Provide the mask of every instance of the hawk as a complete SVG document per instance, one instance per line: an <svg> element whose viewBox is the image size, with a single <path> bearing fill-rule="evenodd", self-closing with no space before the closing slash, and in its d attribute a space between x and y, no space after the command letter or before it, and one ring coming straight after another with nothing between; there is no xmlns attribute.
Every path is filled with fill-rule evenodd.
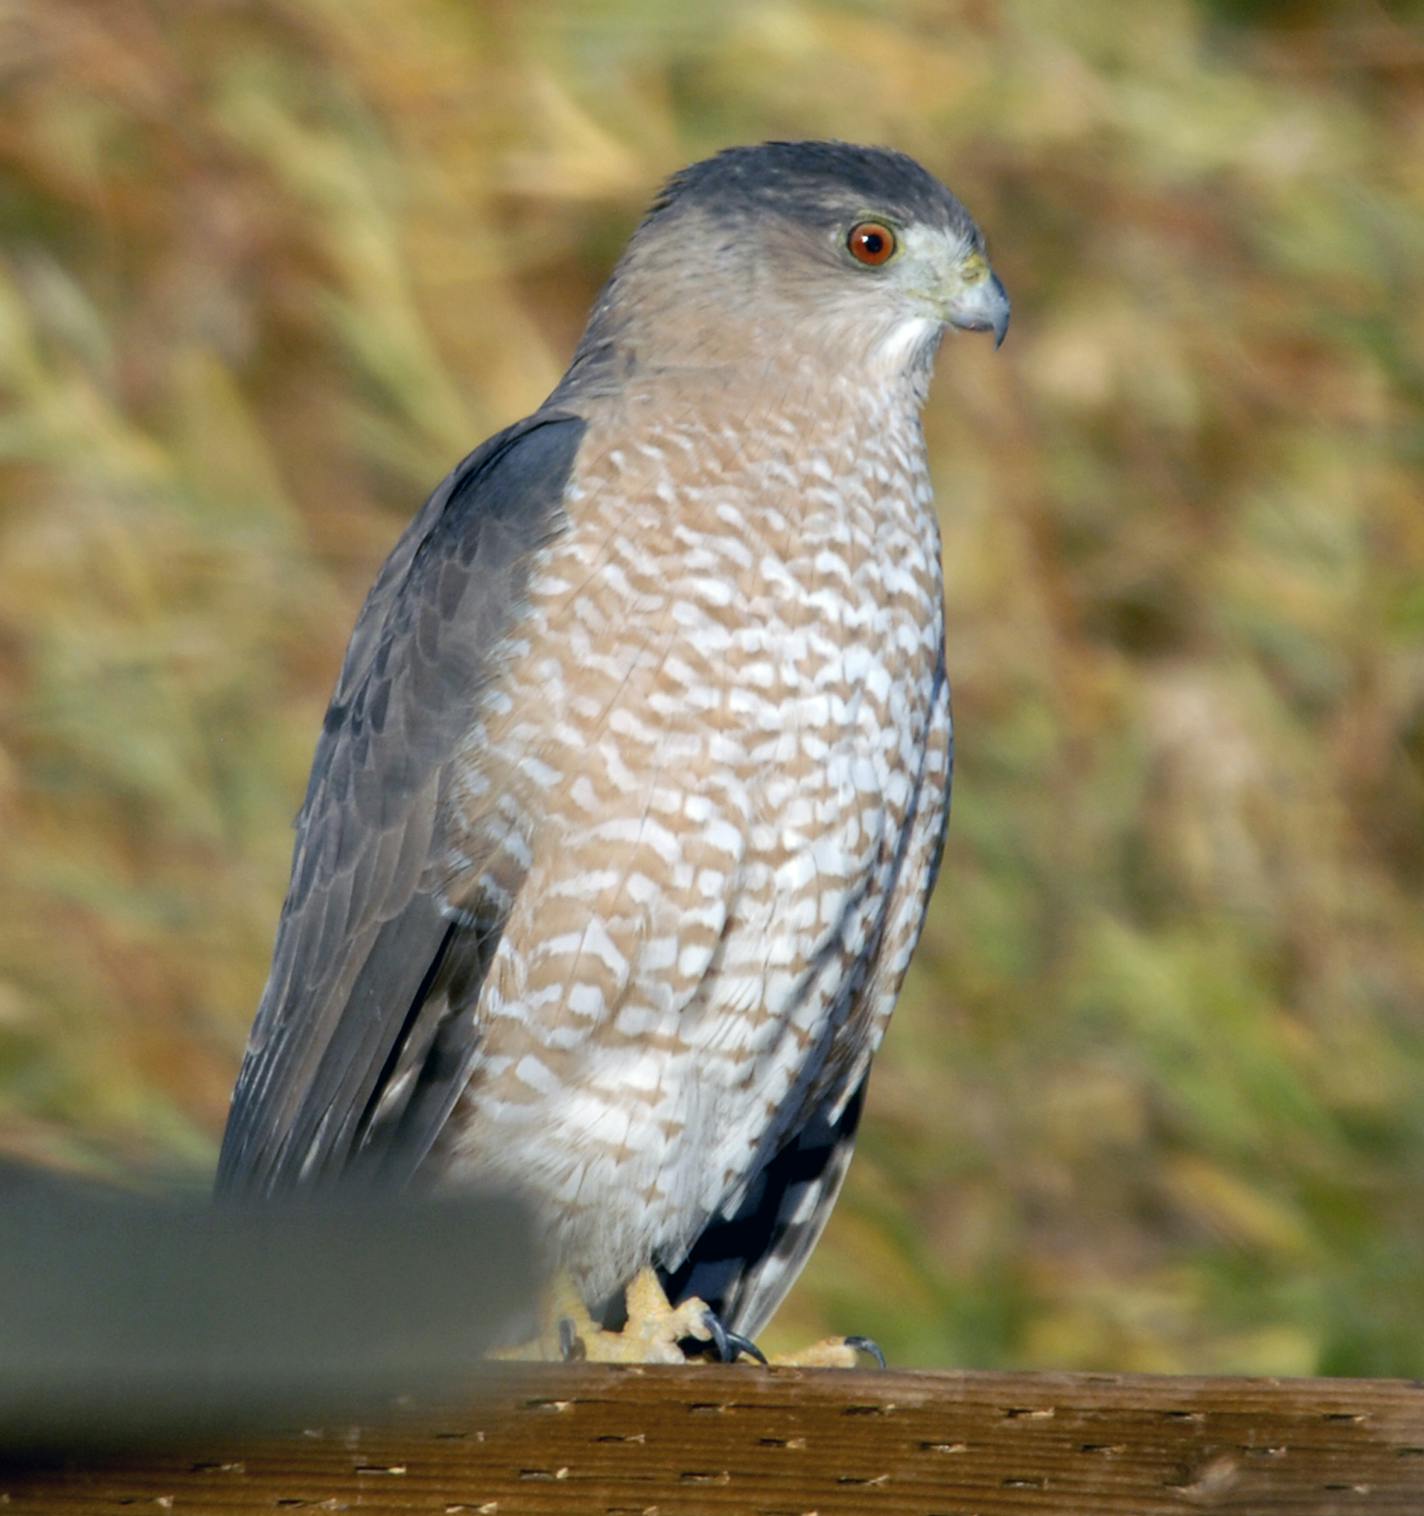
<svg viewBox="0 0 1424 1516"><path fill-rule="evenodd" d="M360 612L315 752L270 972L233 1098L218 1170L218 1192L257 1197L360 1179L392 1185L511 1187L534 1202L587 1352L601 1357L626 1309L636 1357L681 1359L678 1338L744 1345L773 1314L821 1234L847 1170L869 1074L919 934L946 832L952 755L939 541L919 413L946 326L1005 334L1010 306L969 213L931 174L899 152L833 142L773 142L730 149L677 173L657 196L598 298L566 374L539 410L491 438L455 467L399 539Z"/></svg>

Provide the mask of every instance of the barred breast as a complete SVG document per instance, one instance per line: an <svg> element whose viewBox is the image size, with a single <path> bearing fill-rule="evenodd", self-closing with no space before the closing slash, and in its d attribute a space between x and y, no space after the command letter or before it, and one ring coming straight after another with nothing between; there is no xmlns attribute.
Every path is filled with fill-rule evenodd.
<svg viewBox="0 0 1424 1516"><path fill-rule="evenodd" d="M526 1188L546 1207L561 1255L591 1301L608 1296L649 1260L675 1267L710 1216L726 1211L813 1104L849 1096L881 1036L917 935L948 796L950 727L944 668L939 544L914 394L908 384L872 391L789 364L768 369L753 426L701 380L659 381L655 402L635 387L592 414L566 501L568 528L541 553L519 635L503 649L509 673L482 700L448 803L460 841L448 857L449 892L525 875L479 1004L481 1063L448 1127L439 1161L451 1182L491 1179Z"/></svg>

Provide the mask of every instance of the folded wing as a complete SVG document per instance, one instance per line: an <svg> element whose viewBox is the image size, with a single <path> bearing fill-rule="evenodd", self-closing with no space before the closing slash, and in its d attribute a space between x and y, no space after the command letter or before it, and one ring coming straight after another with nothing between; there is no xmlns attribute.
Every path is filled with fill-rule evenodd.
<svg viewBox="0 0 1424 1516"><path fill-rule="evenodd" d="M478 695L502 674L498 648L521 614L531 561L564 526L563 495L585 424L571 413L547 409L496 436L463 461L431 496L385 563L358 619L315 753L270 973L233 1098L218 1169L219 1193L262 1195L358 1172L398 1184L407 1181L428 1151L479 1057L475 1004L509 905L509 890L462 894L458 910L446 896L447 822L441 800L468 739Z"/></svg>

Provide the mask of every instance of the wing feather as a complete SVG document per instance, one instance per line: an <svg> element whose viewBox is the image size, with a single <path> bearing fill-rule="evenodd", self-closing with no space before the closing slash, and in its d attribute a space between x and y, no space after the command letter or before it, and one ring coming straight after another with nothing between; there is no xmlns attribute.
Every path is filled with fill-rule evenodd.
<svg viewBox="0 0 1424 1516"><path fill-rule="evenodd" d="M729 1329L754 1338L763 1328L802 1269L828 1221L849 1167L868 1080L864 1078L839 1113L834 1113L828 1097L762 1171L732 1215L714 1220L702 1231L683 1266L662 1276L670 1299L681 1300L695 1294L715 1310Z"/></svg>
<svg viewBox="0 0 1424 1516"><path fill-rule="evenodd" d="M571 412L545 410L491 439L452 471L402 536L377 577L355 627L321 734L297 828L291 881L280 921L271 970L236 1087L219 1164L218 1191L260 1193L333 1179L360 1161L395 1183L407 1181L435 1138L479 1052L473 1006L503 921L476 899L452 914L433 866L447 842L440 804L443 782L469 732L477 693L500 674L492 654L520 613L532 556L562 528L564 492L585 424Z"/></svg>

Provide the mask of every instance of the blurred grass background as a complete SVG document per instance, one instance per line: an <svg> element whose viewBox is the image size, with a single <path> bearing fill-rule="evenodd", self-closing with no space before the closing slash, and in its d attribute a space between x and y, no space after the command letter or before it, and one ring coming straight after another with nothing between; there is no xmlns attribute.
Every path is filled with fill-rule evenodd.
<svg viewBox="0 0 1424 1516"><path fill-rule="evenodd" d="M1424 23L1416 6L1295 0L1154 0L1152 6L972 0L540 3L536 0L3 0L0 37L0 1153L101 1172L208 1169L268 955L310 750L357 604L398 529L457 456L537 403L559 375L591 298L660 176L728 142L826 134L901 146L947 179L984 224L1016 310L1009 343L947 342L927 418L944 524L959 754L949 855L922 949L874 1082L863 1149L828 1237L777 1326L779 1340L837 1327L875 1334L901 1364L1423 1374L1424 1363Z"/></svg>

